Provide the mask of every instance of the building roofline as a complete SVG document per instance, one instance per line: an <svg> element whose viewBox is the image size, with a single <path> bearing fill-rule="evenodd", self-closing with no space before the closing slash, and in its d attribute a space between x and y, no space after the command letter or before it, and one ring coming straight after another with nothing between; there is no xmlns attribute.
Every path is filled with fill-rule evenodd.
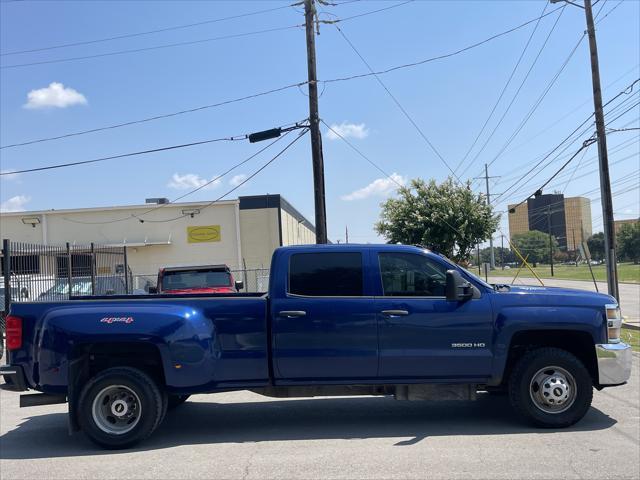
<svg viewBox="0 0 640 480"><path fill-rule="evenodd" d="M28 216L54 214L87 213L92 212L126 210L149 209L161 206L162 208L191 207L201 207L212 202L205 200L198 202L182 202L163 204L148 204L112 206L63 209L37 210L31 210L15 212L0 212L0 216L6 216L10 217L19 216ZM239 199L233 199L231 200L224 200L214 203L217 205L234 205L239 203Z"/></svg>

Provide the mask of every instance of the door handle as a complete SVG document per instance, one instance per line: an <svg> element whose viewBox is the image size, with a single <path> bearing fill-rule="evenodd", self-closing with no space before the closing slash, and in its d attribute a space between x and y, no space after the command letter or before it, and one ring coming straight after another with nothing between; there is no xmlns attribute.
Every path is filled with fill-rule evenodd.
<svg viewBox="0 0 640 480"><path fill-rule="evenodd" d="M392 317L395 316L405 316L410 314L407 310L383 310L381 313L386 316Z"/></svg>
<svg viewBox="0 0 640 480"><path fill-rule="evenodd" d="M293 310L295 311L280 311L278 316L292 318L298 317L302 317L306 316L306 311L300 311L302 310L297 311Z"/></svg>

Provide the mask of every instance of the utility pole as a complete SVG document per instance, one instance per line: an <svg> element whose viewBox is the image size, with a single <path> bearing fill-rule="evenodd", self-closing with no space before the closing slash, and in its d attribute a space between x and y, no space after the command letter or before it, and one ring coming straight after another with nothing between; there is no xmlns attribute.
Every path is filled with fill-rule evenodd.
<svg viewBox="0 0 640 480"><path fill-rule="evenodd" d="M348 245L349 241L348 226L345 226L345 243L347 243Z"/></svg>
<svg viewBox="0 0 640 480"><path fill-rule="evenodd" d="M327 238L324 172L318 101L315 42L314 19L316 15L315 0L304 0L306 41L307 52L308 78L309 116L314 184L315 217L316 239L316 244L327 244Z"/></svg>
<svg viewBox="0 0 640 480"><path fill-rule="evenodd" d="M574 253L574 257L576 268L578 265L578 249L576 244L575 235L575 228L572 228L573 246Z"/></svg>
<svg viewBox="0 0 640 480"><path fill-rule="evenodd" d="M501 255L501 269L504 270L504 236L505 235L501 234Z"/></svg>
<svg viewBox="0 0 640 480"><path fill-rule="evenodd" d="M482 273L481 269L480 254L480 247L478 242L477 247L477 256L478 270L480 276Z"/></svg>
<svg viewBox="0 0 640 480"><path fill-rule="evenodd" d="M615 238L613 209L606 137L600 80L599 64L594 22L591 0L584 0L584 8L570 1L566 3L585 9L585 13L590 51L590 57L592 78L594 109L597 137L602 211L603 215L604 239L608 293L619 301L619 294L615 245ZM563 0L550 0L552 4Z"/></svg>
<svg viewBox="0 0 640 480"><path fill-rule="evenodd" d="M615 236L612 199L604 118L600 80L599 64L591 0L585 0L585 11L590 51L594 103L600 176L601 194L601 200L603 215L605 254L607 273L608 293L619 300L617 269L615 247Z"/></svg>
<svg viewBox="0 0 640 480"><path fill-rule="evenodd" d="M547 223L549 238L549 251L550 259L551 275L553 278L554 274L553 251L553 240L551 228L551 209L549 204L547 207Z"/></svg>
<svg viewBox="0 0 640 480"><path fill-rule="evenodd" d="M497 177L490 177L488 174L488 166L485 162L485 177L477 177L480 179L485 178L486 187L487 205L491 205L489 186L489 178L499 178ZM489 239L490 249L490 266L492 270L495 269L495 256L493 244L493 231Z"/></svg>

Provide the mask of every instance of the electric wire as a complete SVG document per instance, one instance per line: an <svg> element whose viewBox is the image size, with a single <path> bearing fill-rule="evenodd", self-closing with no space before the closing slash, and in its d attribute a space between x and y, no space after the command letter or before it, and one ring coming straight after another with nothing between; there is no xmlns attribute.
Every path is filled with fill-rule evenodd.
<svg viewBox="0 0 640 480"><path fill-rule="evenodd" d="M114 56L132 53L136 53L183 46L199 44L223 40L246 37L275 32L296 29L305 26L299 24L239 33L188 41L178 42L167 44L132 49L128 49L89 55L79 56L25 63L0 66L0 69L13 69L48 64L52 64L99 58Z"/></svg>
<svg viewBox="0 0 640 480"><path fill-rule="evenodd" d="M448 169L460 185L462 183L459 178L449 164L429 139L411 116L385 84L374 71L370 65L354 45L345 34L341 28L336 23L335 27L343 38L360 59L370 71L379 84L380 84L396 105L413 126L421 137L441 161Z"/></svg>
<svg viewBox="0 0 640 480"><path fill-rule="evenodd" d="M94 222L80 221L66 218L65 220L76 223L92 225L101 224L109 224L116 223L134 218L140 219L143 216L175 203L182 199L195 193L218 181L233 171L247 163L275 144L284 139L292 131L288 131L283 135L277 138L248 157L233 165L221 174L214 177L210 180L194 189L191 190L180 196L173 199L169 202L164 204L160 204L155 207L146 210L138 214L132 214L126 217L106 221Z"/></svg>
<svg viewBox="0 0 640 480"><path fill-rule="evenodd" d="M41 138L17 143L0 146L0 149L11 148L56 140L114 129L153 121L196 112L203 110L215 108L260 97L284 91L290 89L300 87L309 83L305 81L276 88L237 98L177 111L116 124L63 134L57 136Z"/></svg>
<svg viewBox="0 0 640 480"><path fill-rule="evenodd" d="M248 17L276 11L289 8L292 5L284 5L277 7L267 9L214 19L207 20L186 24L176 25L157 29L118 35L97 39L81 41L36 48L14 51L0 53L0 56L7 56L38 52L85 45L101 43L117 40L142 36L194 27Z"/></svg>
<svg viewBox="0 0 640 480"><path fill-rule="evenodd" d="M102 157L95 159L64 163L19 170L13 170L4 172L0 172L0 176L9 175L13 175L36 172L76 166L103 162L107 161L148 154L179 149L225 141L231 142L245 140L249 137L249 133L230 137L224 137L162 147L155 148L121 154ZM299 126L287 128L304 128Z"/></svg>
<svg viewBox="0 0 640 480"><path fill-rule="evenodd" d="M536 23L527 40L508 78L483 124L480 130L474 139L472 143L454 170L457 171L466 160L478 141L488 124L500 103L512 81L518 68L520 65L539 27L542 17L540 17ZM549 4L545 1L542 14L544 14ZM562 9L555 22L557 22L565 9Z"/></svg>

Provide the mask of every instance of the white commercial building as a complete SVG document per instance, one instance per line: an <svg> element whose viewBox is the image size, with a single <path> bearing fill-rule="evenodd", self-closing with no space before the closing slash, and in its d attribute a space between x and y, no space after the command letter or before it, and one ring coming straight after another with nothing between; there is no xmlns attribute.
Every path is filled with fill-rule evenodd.
<svg viewBox="0 0 640 480"><path fill-rule="evenodd" d="M234 270L269 268L271 255L277 246L315 243L315 228L305 217L280 195L247 196L232 200L216 202L162 203L166 199L153 199L157 202L140 205L4 213L0 214L0 236L13 242L23 242L41 245L90 244L109 246L127 246L128 265L134 275L154 275L162 266L225 264Z"/></svg>

